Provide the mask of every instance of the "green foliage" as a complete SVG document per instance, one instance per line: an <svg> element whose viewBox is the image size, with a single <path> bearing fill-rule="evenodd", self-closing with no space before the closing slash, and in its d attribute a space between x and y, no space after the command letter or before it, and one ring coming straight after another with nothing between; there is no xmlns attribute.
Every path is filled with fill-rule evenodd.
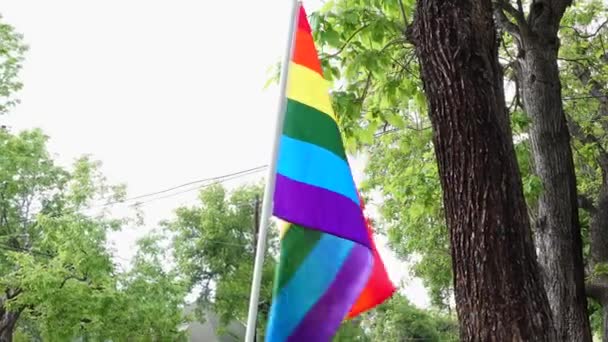
<svg viewBox="0 0 608 342"><path fill-rule="evenodd" d="M593 271L591 276L593 277L606 276L608 275L608 263L598 263L594 265Z"/></svg>
<svg viewBox="0 0 608 342"><path fill-rule="evenodd" d="M441 342L458 341L458 325L456 319L447 315L417 308L413 305L402 295L396 294L385 303L355 319L344 322L333 340L337 342L358 341L364 342L379 341L434 341Z"/></svg>
<svg viewBox="0 0 608 342"><path fill-rule="evenodd" d="M368 179L365 184L366 191L379 191L383 196L381 215L389 241L389 245L401 258L410 260L413 264L413 274L423 279L425 285L430 291L432 303L440 307L447 307L451 284L451 265L447 229L444 219L440 184L432 146L430 130L414 130L406 134L391 134L380 138L378 142L370 148L370 158L367 170Z"/></svg>
<svg viewBox="0 0 608 342"><path fill-rule="evenodd" d="M21 68L27 48L24 44L22 35L16 32L14 28L5 22L0 14L0 115L6 114L9 109L19 102L14 96L15 92L19 91L22 87L22 83L18 79L18 74Z"/></svg>
<svg viewBox="0 0 608 342"><path fill-rule="evenodd" d="M333 339L334 342L348 342L352 341L365 342L370 342L372 341L367 334L362 324L362 319L358 318L343 322ZM362 318L365 319L365 316Z"/></svg>
<svg viewBox="0 0 608 342"><path fill-rule="evenodd" d="M412 341L421 340L430 342L435 341L439 342L458 341L458 327L454 318L450 318L439 314L435 314L419 309L414 306L404 297L400 295L395 295L388 302L372 312L372 318L367 320L369 331L368 335L371 341Z"/></svg>
<svg viewBox="0 0 608 342"><path fill-rule="evenodd" d="M371 144L375 133L390 128L402 128L413 125L419 128L422 123L415 113L423 111L426 105L422 94L412 46L404 38L405 25L403 13L398 1L375 1L344 0L340 1L328 1L320 12L311 15L314 38L320 48L320 55L326 76L336 84L336 88L332 93L333 102L348 149L352 151L358 146ZM406 14L412 11L414 1L405 1L403 10Z"/></svg>
<svg viewBox="0 0 608 342"><path fill-rule="evenodd" d="M61 341L80 336L121 339L136 333L137 339L144 340L157 336L175 337L176 325L182 321L180 305L185 295L185 288L176 281L175 276L160 269L160 251L152 242L140 243L141 248L132 270L127 273L118 273L106 246L108 233L130 222L128 218L111 218L104 212L89 215L91 204L118 199L124 194L124 188L107 185L98 164L86 158L77 159L70 171L55 165L46 148L47 137L38 130L28 131L15 135L0 129L0 294L0 306L12 312L20 313L19 336L38 337L52 341Z"/></svg>
<svg viewBox="0 0 608 342"><path fill-rule="evenodd" d="M602 335L603 327L602 306L593 299L589 298L588 301L588 309L590 321L591 329L595 335L600 336L600 341Z"/></svg>
<svg viewBox="0 0 608 342"><path fill-rule="evenodd" d="M598 162L598 155L608 147L608 118L600 106L606 103L606 96L608 80L608 26L605 22L608 18L608 12L605 2L593 0L576 3L571 7L564 18L561 38L560 61L561 77L564 100L564 108L569 118L576 123L579 129L572 130L579 193L585 194L589 198L593 198L597 195L602 179L602 171Z"/></svg>
<svg viewBox="0 0 608 342"><path fill-rule="evenodd" d="M178 329L190 319L184 315L184 298L187 290L186 283L178 273L176 269L169 269L163 266L168 264L169 254L168 243L164 236L158 233L152 233L138 241L138 251L134 259L132 269L119 277L117 288L119 289L113 299L104 303L105 314L109 316L103 319L97 331L93 331L87 335L108 338L127 339L135 341L185 341L185 336Z"/></svg>
<svg viewBox="0 0 608 342"><path fill-rule="evenodd" d="M202 292L198 301L201 306L213 309L225 325L234 319L246 320L256 241L255 238L256 212L261 204L262 187L258 185L241 187L230 193L220 185L215 185L200 191L200 204L192 207L180 207L175 212L176 217L172 220L164 223L165 228L172 234L175 259L181 272L186 275L189 288L201 288ZM263 272L263 280L260 296L260 334L264 329L264 325L270 305L275 266L274 256L277 252L277 234L274 228L270 227L268 232L270 253L267 254Z"/></svg>

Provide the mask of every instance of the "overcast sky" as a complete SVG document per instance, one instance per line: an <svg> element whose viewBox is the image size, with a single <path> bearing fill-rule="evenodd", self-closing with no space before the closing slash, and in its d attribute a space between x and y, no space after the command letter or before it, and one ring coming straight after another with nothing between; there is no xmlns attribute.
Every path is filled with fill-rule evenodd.
<svg viewBox="0 0 608 342"><path fill-rule="evenodd" d="M22 103L2 120L15 130L39 127L50 136L50 148L60 162L66 164L84 153L103 162L103 172L112 182L127 183L129 196L149 193L194 180L232 173L268 163L278 96L277 86L264 90L268 67L280 59L284 49L289 7L288 0L245 1L125 0L86 1L72 0L37 1L33 0L3 0L0 6L1 15L22 34L30 48L21 76L25 86L20 95ZM143 204L147 228L153 228L158 221L170 217L173 209L183 204L194 204L196 193L190 192ZM124 262L133 256L135 239L143 234L143 230L128 229L112 236L117 258ZM402 263L397 261L388 249L380 248L391 277L396 283L409 274ZM419 280L410 280L405 294L418 305L426 306L428 302ZM303 2L309 13L319 7L320 0L309 0ZM263 173L231 181L229 185L261 178ZM355 165L360 176L362 165Z"/></svg>

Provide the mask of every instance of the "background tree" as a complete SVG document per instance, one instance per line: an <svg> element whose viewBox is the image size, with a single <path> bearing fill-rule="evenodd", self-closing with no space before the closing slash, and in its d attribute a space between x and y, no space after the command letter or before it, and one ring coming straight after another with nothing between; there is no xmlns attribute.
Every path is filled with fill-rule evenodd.
<svg viewBox="0 0 608 342"><path fill-rule="evenodd" d="M55 165L45 149L46 138L39 130L13 135L6 131L0 131L0 255L0 285L2 289L0 300L0 340L9 340L17 320L21 314L46 319L60 316L66 321L78 322L85 315L81 312L71 309L70 302L77 300L78 294L89 293L106 284L108 275L112 267L110 256L103 247L107 232L118 227L121 221L101 217L93 218L79 212L85 205L97 196L107 196L110 189L103 184L101 177L96 171L96 165L85 158L77 161L71 173Z"/></svg>
<svg viewBox="0 0 608 342"><path fill-rule="evenodd" d="M185 279L179 274L177 269L170 266L170 243L165 236L158 232L153 232L137 241L138 250L133 260L131 269L124 273L117 276L117 286L113 295L105 304L105 311L98 317L100 324L97 330L90 329L85 336L99 340L114 339L118 340L151 341L186 341L183 328L194 317L185 317L184 310L185 298L187 291Z"/></svg>
<svg viewBox="0 0 608 342"><path fill-rule="evenodd" d="M503 31L510 34L516 48L516 56L508 65L512 67L517 90L522 100L519 104L532 121L528 132L536 174L541 181L543 189L537 203L535 217L535 240L545 280L545 285L560 340L577 341L591 341L584 285L584 272L582 256L582 242L578 211L576 179L568 128L562 102L562 89L558 64L558 55L560 44L558 33L563 15L573 1L566 0L532 1L526 14L521 0L515 6L504 0L499 0L494 4L497 21Z"/></svg>
<svg viewBox="0 0 608 342"><path fill-rule="evenodd" d="M385 227L390 247L402 259L407 261L411 266L411 273L422 280L429 293L431 304L435 307L449 312L451 308L452 290L452 278L449 240L441 198L441 188L431 139L432 133L430 129L410 130L405 134L389 134L379 137L377 142L369 148L369 158L366 174L368 178L364 185L368 192L378 192L383 196L378 227Z"/></svg>
<svg viewBox="0 0 608 342"><path fill-rule="evenodd" d="M364 321L369 332L368 334L371 341L418 341L416 340L443 342L458 341L458 327L456 322L448 317L440 314L433 314L415 307L403 295L396 295L390 299L387 303L370 312Z"/></svg>
<svg viewBox="0 0 608 342"><path fill-rule="evenodd" d="M230 192L217 183L202 190L199 196L200 204L190 207L180 207L175 212L175 218L163 224L173 237L173 248L176 262L181 272L186 275L189 289L201 289L198 302L201 307L212 309L221 319L224 325L235 319L245 322L253 268L254 253L256 244L256 229L262 195L262 187L258 185L243 186ZM269 227L269 251L264 266L260 298L258 341L262 338L270 304L275 268L275 258L277 251L277 236L275 228Z"/></svg>
<svg viewBox="0 0 608 342"><path fill-rule="evenodd" d="M23 38L21 34L17 33L13 27L6 23L0 14L0 115L6 114L9 109L19 102L14 96L16 92L22 88L22 84L18 79L18 74L21 69L27 47L23 42Z"/></svg>
<svg viewBox="0 0 608 342"><path fill-rule="evenodd" d="M108 186L97 164L86 158L78 159L70 171L55 164L46 149L47 138L38 130L28 131L15 135L5 130L0 131L0 341L11 341L19 320L24 319L22 334L37 335L46 340L64 340L83 336L121 338L137 333L139 338L165 336L176 330L185 292L174 275L160 269L160 249L151 242L142 242L132 270L126 273L119 272L106 246L108 234L132 222L127 218L111 218L107 211L95 212L90 209L91 205L119 199L124 195L124 186Z"/></svg>

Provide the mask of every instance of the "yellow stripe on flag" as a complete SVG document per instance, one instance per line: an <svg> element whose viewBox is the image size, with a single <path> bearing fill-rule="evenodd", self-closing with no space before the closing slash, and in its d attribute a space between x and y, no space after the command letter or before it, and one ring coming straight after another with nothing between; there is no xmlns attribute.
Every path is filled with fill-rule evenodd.
<svg viewBox="0 0 608 342"><path fill-rule="evenodd" d="M289 74L287 88L287 97L291 99L316 109L328 115L335 120L336 120L329 94L330 83L323 78L320 74L308 68L292 62L290 62Z"/></svg>
<svg viewBox="0 0 608 342"><path fill-rule="evenodd" d="M278 219L279 236L281 240L283 238L291 226L291 223Z"/></svg>

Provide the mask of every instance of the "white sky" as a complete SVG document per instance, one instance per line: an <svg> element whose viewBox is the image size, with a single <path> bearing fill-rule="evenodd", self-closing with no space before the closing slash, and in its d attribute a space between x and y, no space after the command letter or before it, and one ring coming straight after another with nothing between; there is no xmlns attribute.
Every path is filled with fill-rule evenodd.
<svg viewBox="0 0 608 342"><path fill-rule="evenodd" d="M282 0L249 1L133 0L80 1L76 0L2 0L0 11L6 21L23 33L30 48L21 76L25 86L20 95L22 102L9 116L0 119L14 130L40 127L50 136L50 149L62 163L69 163L83 153L103 162L103 172L112 182L127 183L129 196L152 192L194 180L231 173L268 163L278 96L277 86L263 91L269 66L279 60L284 48L290 1ZM391 277L397 283L406 278L408 285L404 292L416 305L428 306L428 298L419 280L408 279L406 265L396 259L388 249L380 247ZM192 192L144 204L146 227L153 228L159 220L170 217L173 209L180 205L195 203L196 192ZM135 239L146 231L127 229L112 237L118 259L125 261L133 255ZM320 6L320 0L303 1L309 13ZM237 180L252 182L265 174ZM360 176L363 165L355 165Z"/></svg>

